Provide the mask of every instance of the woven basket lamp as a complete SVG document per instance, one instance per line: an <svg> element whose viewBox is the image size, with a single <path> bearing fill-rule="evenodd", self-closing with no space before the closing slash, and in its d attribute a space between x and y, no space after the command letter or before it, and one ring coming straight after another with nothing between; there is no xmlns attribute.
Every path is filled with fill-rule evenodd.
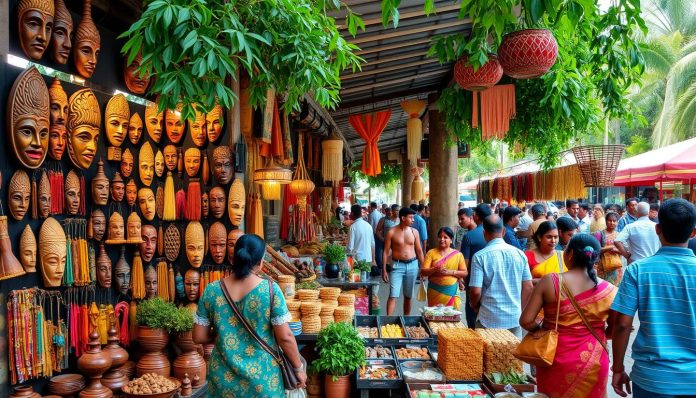
<svg viewBox="0 0 696 398"><path fill-rule="evenodd" d="M403 100L400 104L405 113L410 117L407 121L407 157L412 165L415 166L421 156L421 143L423 139L423 133L422 122L420 118L421 115L427 106L427 102L423 100Z"/></svg>
<svg viewBox="0 0 696 398"><path fill-rule="evenodd" d="M313 192L315 188L315 184L310 179L304 163L303 148L302 142L304 138L303 134L300 134L300 145L298 145L298 156L297 167L293 179L290 183L289 188L292 193L296 195L297 203L300 212L305 212L307 201L307 196Z"/></svg>
<svg viewBox="0 0 696 398"><path fill-rule="evenodd" d="M281 200L281 185L289 184L292 179L292 174L291 170L279 166L275 161L272 156L265 167L254 171L253 177L254 183L260 184L263 199L268 200Z"/></svg>
<svg viewBox="0 0 696 398"><path fill-rule="evenodd" d="M421 175L423 174L423 168L416 167L412 169L413 175L414 173L414 178L411 185L411 199L416 202L419 202L424 199L425 182Z"/></svg>
<svg viewBox="0 0 696 398"><path fill-rule="evenodd" d="M619 163L624 153L624 145L589 145L571 148L577 162L577 166L580 170L585 187L608 187L613 185L614 180Z"/></svg>
<svg viewBox="0 0 696 398"><path fill-rule="evenodd" d="M343 142L339 137L332 136L322 141L322 176L325 182L338 183L343 177Z"/></svg>

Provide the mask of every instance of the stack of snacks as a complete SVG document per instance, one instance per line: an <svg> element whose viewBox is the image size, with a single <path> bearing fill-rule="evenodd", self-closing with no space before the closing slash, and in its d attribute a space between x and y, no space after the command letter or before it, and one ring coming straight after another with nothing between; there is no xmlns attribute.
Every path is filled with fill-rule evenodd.
<svg viewBox="0 0 696 398"><path fill-rule="evenodd" d="M297 322L301 320L300 310L301 302L297 300L292 299L288 299L287 301L286 299L286 304L291 317L291 321L293 322Z"/></svg>
<svg viewBox="0 0 696 398"><path fill-rule="evenodd" d="M302 318L301 317L302 323L303 333L318 333L321 328L321 320L319 315L322 308L321 306L321 302L317 300L313 301L302 301L300 309L301 310Z"/></svg>
<svg viewBox="0 0 696 398"><path fill-rule="evenodd" d="M349 306L340 305L334 309L334 322L345 322L352 323L353 321L355 311L353 307Z"/></svg>
<svg viewBox="0 0 696 398"><path fill-rule="evenodd" d="M341 293L341 289L336 287L321 287L323 288L319 288L319 297L323 302L330 301L336 301L339 296Z"/></svg>
<svg viewBox="0 0 696 398"><path fill-rule="evenodd" d="M363 338L375 338L373 339L379 338L378 331L379 330L375 327L362 326L358 326L357 329L359 335Z"/></svg>
<svg viewBox="0 0 696 398"><path fill-rule="evenodd" d="M317 290L305 289L298 289L296 295L297 298L301 301L314 301L319 299L319 291Z"/></svg>
<svg viewBox="0 0 696 398"><path fill-rule="evenodd" d="M319 314L321 322L321 327L322 329L328 325L334 322L334 311L338 304L334 301L326 302L321 303L321 310Z"/></svg>
<svg viewBox="0 0 696 398"><path fill-rule="evenodd" d="M339 306L349 306L353 309L355 302L355 295L348 293L340 293L337 299Z"/></svg>
<svg viewBox="0 0 696 398"><path fill-rule="evenodd" d="M278 284L286 298L290 298L295 296L295 275L278 275Z"/></svg>
<svg viewBox="0 0 696 398"><path fill-rule="evenodd" d="M506 329L476 329L476 332L482 337L484 344L483 359L484 373L489 374L496 372L499 373L506 373L513 370L519 373L523 372L523 366L522 362L516 359L512 354L520 342L516 336Z"/></svg>
<svg viewBox="0 0 696 398"><path fill-rule="evenodd" d="M439 330L441 329L452 328L467 328L467 326L461 322L443 322L429 321L428 324L433 334L433 335L437 335Z"/></svg>
<svg viewBox="0 0 696 398"><path fill-rule="evenodd" d="M438 366L445 374L448 380L481 380L483 372L483 348L484 342L480 335L473 330L461 328L449 328L447 329L440 329L438 335Z"/></svg>

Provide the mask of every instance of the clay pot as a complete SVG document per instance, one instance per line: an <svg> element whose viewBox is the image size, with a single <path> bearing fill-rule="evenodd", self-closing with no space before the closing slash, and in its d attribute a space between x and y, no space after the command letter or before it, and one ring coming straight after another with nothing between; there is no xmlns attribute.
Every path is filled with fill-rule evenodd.
<svg viewBox="0 0 696 398"><path fill-rule="evenodd" d="M113 395L112 391L101 383L102 374L112 366L112 360L109 354L101 350L101 346L98 333L94 330L90 335L90 341L88 344L89 349L78 358L78 367L82 373L86 375L89 379L88 385L79 395L80 398L111 398Z"/></svg>
<svg viewBox="0 0 696 398"><path fill-rule="evenodd" d="M29 385L24 385L22 386L18 386L13 388L14 392L8 397L12 398L40 398L41 395L33 391L33 387Z"/></svg>
<svg viewBox="0 0 696 398"><path fill-rule="evenodd" d="M153 329L139 325L138 330L138 339L140 346L145 353L138 362L136 368L136 376L139 377L147 373L155 373L169 378L171 371L171 365L168 358L163 352L169 340L169 334L163 329Z"/></svg>
<svg viewBox="0 0 696 398"><path fill-rule="evenodd" d="M338 376L335 382L332 375L325 375L324 378L325 394L327 397L338 398L347 398L350 396L351 384L349 375L343 376Z"/></svg>
<svg viewBox="0 0 696 398"><path fill-rule="evenodd" d="M173 372L173 376L183 382L187 373L192 380L192 387L196 388L206 379L207 367L205 360L197 351L197 345L193 343L191 331L177 334L175 342L182 352L175 360L172 367ZM194 378L197 374L198 379Z"/></svg>
<svg viewBox="0 0 696 398"><path fill-rule="evenodd" d="M133 379L135 375L136 369L136 364L134 361L128 360L130 361L126 361L120 368L120 371L124 374L125 374L128 379L129 380Z"/></svg>
<svg viewBox="0 0 696 398"><path fill-rule="evenodd" d="M50 379L48 386L49 392L53 394L65 397L71 397L81 391L85 386L85 380L83 376L78 374L64 374L62 375L56 376Z"/></svg>
<svg viewBox="0 0 696 398"><path fill-rule="evenodd" d="M129 356L127 351L119 345L119 340L117 336L117 332L113 322L108 332L108 343L103 350L110 355L112 359L112 365L108 372L106 372L102 378L102 384L109 388L114 392L120 392L122 387L124 387L128 382L128 376L122 372L121 368L127 361Z"/></svg>

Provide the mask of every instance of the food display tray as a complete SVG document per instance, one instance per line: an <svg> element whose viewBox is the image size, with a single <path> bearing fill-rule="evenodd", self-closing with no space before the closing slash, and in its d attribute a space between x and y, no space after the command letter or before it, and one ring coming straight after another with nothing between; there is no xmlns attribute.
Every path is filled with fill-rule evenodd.
<svg viewBox="0 0 696 398"><path fill-rule="evenodd" d="M400 370L405 383L445 383L446 378L443 372L437 367L437 363L431 360L406 360L399 362ZM416 368L431 368L439 373L440 377L436 379L427 380L421 379L409 379L409 377L405 375L404 371L408 371L409 369Z"/></svg>
<svg viewBox="0 0 696 398"><path fill-rule="evenodd" d="M425 338L415 338L411 337L409 333L405 331L406 335L409 340L409 344L415 344L428 345L433 344L436 340L428 324L422 316L402 316L402 322L404 326L422 326L425 330L429 337Z"/></svg>
<svg viewBox="0 0 696 398"><path fill-rule="evenodd" d="M381 333L377 316L367 315L356 315L354 318L354 325L356 328L360 326L363 327L373 327L377 328L378 332L378 338L370 338L362 337L366 342L371 345L385 345L381 339Z"/></svg>
<svg viewBox="0 0 696 398"><path fill-rule="evenodd" d="M378 360L366 360L366 366L375 365L386 365L393 366L397 373L397 379L379 379L375 380L371 379L361 379L359 371L356 371L356 385L357 389L398 389L402 387L403 383L403 379L398 365L395 360L376 359Z"/></svg>
<svg viewBox="0 0 696 398"><path fill-rule="evenodd" d="M527 384L514 384L510 385L519 393L526 392L536 392L536 380L527 374ZM483 376L484 383L493 393L504 392L506 385L500 384L495 384L492 379L488 377L485 373Z"/></svg>
<svg viewBox="0 0 696 398"><path fill-rule="evenodd" d="M377 344L368 344L370 345L366 345L366 347L374 348L376 346L380 345L384 348L389 350L391 353L391 358L378 358L366 357L366 360L378 360L387 359L396 360L396 355L393 346Z"/></svg>
<svg viewBox="0 0 696 398"><path fill-rule="evenodd" d="M375 340L375 342L384 345L396 345L407 344L411 342L407 335L404 326L403 321L401 316L379 316L378 318L380 341ZM396 338L386 338L382 336L382 332L381 328L388 324L395 324L401 327L404 333L404 337Z"/></svg>
<svg viewBox="0 0 696 398"><path fill-rule="evenodd" d="M477 384L479 383L452 383L448 382L446 383L407 383L405 388L406 392L405 397L408 398L418 398L414 394L415 391L422 390L430 390L432 387L432 385L449 384ZM482 391L487 394L488 397L493 397L493 393L483 384L479 384L480 389Z"/></svg>
<svg viewBox="0 0 696 398"><path fill-rule="evenodd" d="M396 350L400 348L424 348L420 345L414 344L408 344L404 345L398 345L392 346L393 350L393 354L398 362L413 361L428 361L426 360L434 361L434 358L431 349L427 347L424 347L427 349L429 358L424 358L420 359L416 358L399 358L397 354Z"/></svg>

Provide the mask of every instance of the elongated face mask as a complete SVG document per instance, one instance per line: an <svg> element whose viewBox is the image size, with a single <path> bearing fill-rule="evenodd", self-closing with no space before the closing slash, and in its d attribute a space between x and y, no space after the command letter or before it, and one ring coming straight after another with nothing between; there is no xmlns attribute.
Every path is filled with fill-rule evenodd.
<svg viewBox="0 0 696 398"><path fill-rule="evenodd" d="M210 227L208 231L208 238L210 254L212 259L215 264L223 264L226 252L227 234L225 226L220 222L215 222Z"/></svg>
<svg viewBox="0 0 696 398"><path fill-rule="evenodd" d="M122 247L121 255L114 268L115 287L118 292L123 295L127 295L130 288L131 278L131 272L130 267L125 258L125 251Z"/></svg>
<svg viewBox="0 0 696 398"><path fill-rule="evenodd" d="M80 180L78 176L74 170L70 170L66 178L65 183L65 209L68 215L77 215L79 211L81 198L81 187Z"/></svg>
<svg viewBox="0 0 696 398"><path fill-rule="evenodd" d="M136 94L144 94L146 91L150 81L150 75L140 75L137 71L141 64L142 60L142 56L138 54L130 65L127 65L124 70L124 79L126 86L128 90ZM127 58L123 60L127 63Z"/></svg>
<svg viewBox="0 0 696 398"><path fill-rule="evenodd" d="M49 93L47 86L37 69L33 66L20 74L13 84L8 101L8 106L11 130L9 135L11 146L20 164L28 169L36 169L42 164L48 152L49 142L49 124L50 116Z"/></svg>
<svg viewBox="0 0 696 398"><path fill-rule="evenodd" d="M141 233L142 241L139 245L139 249L143 260L145 263L149 263L155 255L155 251L157 246L157 231L153 225L144 225L141 229Z"/></svg>
<svg viewBox="0 0 696 398"><path fill-rule="evenodd" d="M128 127L128 134L130 142L134 145L138 144L139 141L142 136L143 128L143 124L142 120L140 116L136 111L131 115Z"/></svg>
<svg viewBox="0 0 696 398"><path fill-rule="evenodd" d="M156 269L152 266L148 266L145 272L144 278L145 280L145 286L146 298L153 298L157 296L158 284Z"/></svg>
<svg viewBox="0 0 696 398"><path fill-rule="evenodd" d="M136 203L138 190L136 184L133 179L130 179L126 185L125 191L126 195L126 200L129 206L134 206Z"/></svg>
<svg viewBox="0 0 696 398"><path fill-rule="evenodd" d="M208 140L212 143L217 141L221 135L223 124L223 114L222 107L218 104L216 104L212 111L206 115L206 125Z"/></svg>
<svg viewBox="0 0 696 398"><path fill-rule="evenodd" d="M112 146L120 147L124 140L128 132L130 116L130 111L126 97L122 94L117 94L111 98L107 104L105 112L106 135L109 142Z"/></svg>
<svg viewBox="0 0 696 398"><path fill-rule="evenodd" d="M177 148L173 145L167 145L164 149L164 156L165 164L168 170L172 172L176 170L177 166L178 158L178 153Z"/></svg>
<svg viewBox="0 0 696 398"><path fill-rule="evenodd" d="M197 175L200 169L201 159L201 154L199 149L195 148L188 148L184 154L184 163L187 174L189 177L193 177Z"/></svg>
<svg viewBox="0 0 696 398"><path fill-rule="evenodd" d="M104 244L101 244L99 248L99 253L96 261L97 273L96 271L97 281L98 285L104 288L110 288L112 280L111 277L111 270L112 266L111 261L105 250Z"/></svg>
<svg viewBox="0 0 696 398"><path fill-rule="evenodd" d="M139 154L139 174L141 182L146 186L150 186L154 177L154 154L151 146L149 142L146 142L141 148Z"/></svg>
<svg viewBox="0 0 696 398"><path fill-rule="evenodd" d="M138 201L139 207L144 218L148 221L152 221L154 219L156 212L156 205L155 196L153 192L150 188L141 188L138 192Z"/></svg>
<svg viewBox="0 0 696 398"><path fill-rule="evenodd" d="M187 258L192 268L199 268L202 264L204 255L205 241L204 231L200 222L192 221L187 226L185 235L186 251Z"/></svg>
<svg viewBox="0 0 696 398"><path fill-rule="evenodd" d="M106 232L106 220L105 215L101 209L94 209L91 214L91 223L93 238L97 241L102 241Z"/></svg>
<svg viewBox="0 0 696 398"><path fill-rule="evenodd" d="M228 213L232 225L238 227L241 225L244 215L246 199L246 195L245 188L241 180L238 178L235 179L230 188L230 192L228 200Z"/></svg>
<svg viewBox="0 0 696 398"><path fill-rule="evenodd" d="M206 140L206 119L204 114L200 112L196 111L195 119L191 120L188 120L188 124L193 143L198 147L204 147Z"/></svg>
<svg viewBox="0 0 696 398"><path fill-rule="evenodd" d="M232 263L231 262L234 257L234 251L236 242L244 233L239 229L234 229L229 232L227 240L227 246L228 262Z"/></svg>
<svg viewBox="0 0 696 398"><path fill-rule="evenodd" d="M19 35L20 45L25 55L34 60L40 60L48 46L53 28L54 14L54 5L52 1L48 0L20 0L18 4Z"/></svg>
<svg viewBox="0 0 696 398"><path fill-rule="evenodd" d="M202 199L201 203L202 207L202 215L204 219L209 217L209 197L207 193L203 191L202 195Z"/></svg>
<svg viewBox="0 0 696 398"><path fill-rule="evenodd" d="M101 159L98 162L97 172L96 176L92 179L92 195L94 203L101 206L106 205L108 201L109 193L109 181L104 172L104 165Z"/></svg>
<svg viewBox="0 0 696 398"><path fill-rule="evenodd" d="M9 183L8 190L9 207L10 213L14 219L19 221L23 220L30 206L31 190L31 183L28 174L23 170L19 168L12 176Z"/></svg>
<svg viewBox="0 0 696 398"><path fill-rule="evenodd" d="M193 269L189 269L185 274L184 279L184 288L187 299L191 302L197 302L199 297L200 274L197 270Z"/></svg>
<svg viewBox="0 0 696 398"><path fill-rule="evenodd" d="M100 34L92 19L91 12L91 0L84 0L83 10L83 14L76 31L75 38L75 45L73 49L74 61L79 75L85 78L91 78L97 64L100 51Z"/></svg>
<svg viewBox="0 0 696 398"><path fill-rule="evenodd" d="M156 102L151 102L147 104L145 112L145 121L147 132L150 137L154 142L159 143L161 139L162 134L162 130L163 112L158 112L158 106Z"/></svg>
<svg viewBox="0 0 696 398"><path fill-rule="evenodd" d="M219 219L223 217L226 203L226 195L224 189L218 186L211 188L209 196L210 208L210 212L214 218Z"/></svg>
<svg viewBox="0 0 696 398"><path fill-rule="evenodd" d="M120 170L123 177L127 178L131 176L133 171L134 163L134 157L132 153L128 147L123 152L121 156L120 166Z"/></svg>
<svg viewBox="0 0 696 398"><path fill-rule="evenodd" d="M155 173L158 177L162 177L162 176L164 172L165 165L164 164L164 157L162 151L158 150L155 156Z"/></svg>
<svg viewBox="0 0 696 398"><path fill-rule="evenodd" d="M93 92L89 89L81 89L71 95L69 101L69 107L67 128L69 136L68 151L71 160L75 166L81 169L88 169L96 155L101 119L98 102Z"/></svg>
<svg viewBox="0 0 696 398"><path fill-rule="evenodd" d="M121 241L125 240L125 230L123 217L117 212L115 212L110 216L109 223L109 232L108 239L115 241Z"/></svg>
<svg viewBox="0 0 696 398"><path fill-rule="evenodd" d="M39 189L38 196L38 211L39 217L43 218L47 218L50 214L51 202L51 189L48 174L46 171L42 172L38 188Z"/></svg>
<svg viewBox="0 0 696 398"><path fill-rule="evenodd" d="M129 216L126 225L126 237L129 242L141 242L141 226L142 226L140 218L134 210Z"/></svg>
<svg viewBox="0 0 696 398"><path fill-rule="evenodd" d="M35 236L29 225L26 225L20 238L20 242L19 259L26 273L36 272L36 268L37 250L38 250Z"/></svg>
<svg viewBox="0 0 696 398"><path fill-rule="evenodd" d="M117 202L121 202L123 200L125 188L124 182L119 172L116 172L114 177L110 185L111 196L113 201Z"/></svg>
<svg viewBox="0 0 696 398"><path fill-rule="evenodd" d="M166 133L170 140L174 144L178 144L182 139L184 135L184 131L185 127L183 122L181 112L181 108L176 110L167 110L165 114Z"/></svg>
<svg viewBox="0 0 696 398"><path fill-rule="evenodd" d="M57 287L61 285L62 278L64 273L66 261L66 236L62 227L56 219L49 217L43 222L39 235L39 249L41 270L45 287Z"/></svg>
<svg viewBox="0 0 696 398"><path fill-rule="evenodd" d="M68 135L66 127L66 122L68 114L68 98L60 82L56 77L49 88L50 112L49 143L49 156L56 160L61 160L68 143Z"/></svg>
<svg viewBox="0 0 696 398"><path fill-rule="evenodd" d="M229 146L217 146L213 152L213 174L217 182L222 185L228 185L234 176L232 154Z"/></svg>
<svg viewBox="0 0 696 398"><path fill-rule="evenodd" d="M49 53L54 62L64 65L67 63L72 48L73 34L73 22L72 17L63 0L54 0L55 12L53 24L53 31L51 36Z"/></svg>

